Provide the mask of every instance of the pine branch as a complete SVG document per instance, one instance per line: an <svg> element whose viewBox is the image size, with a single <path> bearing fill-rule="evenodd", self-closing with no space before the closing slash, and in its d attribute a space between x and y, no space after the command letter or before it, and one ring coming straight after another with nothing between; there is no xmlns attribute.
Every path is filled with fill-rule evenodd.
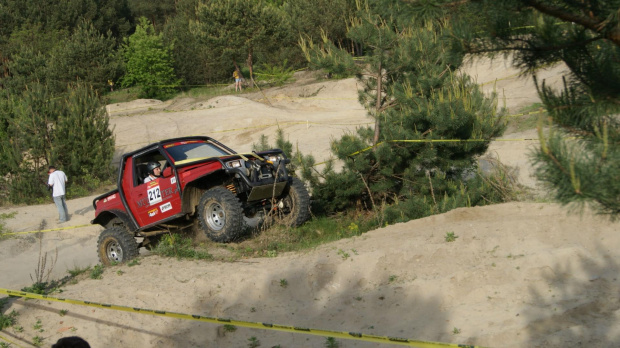
<svg viewBox="0 0 620 348"><path fill-rule="evenodd" d="M620 27L616 27L608 31L604 31L607 21L598 18L592 15L588 16L578 15L567 12L558 7L548 5L535 0L522 0L524 4L528 5L545 14L566 21L575 23L601 34L607 39L613 42L615 45L620 46Z"/></svg>
<svg viewBox="0 0 620 348"><path fill-rule="evenodd" d="M514 45L507 47L490 48L486 48L474 50L468 50L467 53L474 54L479 54L501 52L508 51L531 52L547 52L556 51L584 46L593 42L606 39L602 35L582 41L569 43L569 44L558 45L537 47L531 47L532 45L531 41L526 40L522 39L514 39L506 40L508 45L512 44L510 43L520 42L521 45Z"/></svg>
<svg viewBox="0 0 620 348"><path fill-rule="evenodd" d="M373 210L377 210L376 206L374 201L373 194L368 185L362 174L363 173L358 173L367 190L373 206Z"/></svg>

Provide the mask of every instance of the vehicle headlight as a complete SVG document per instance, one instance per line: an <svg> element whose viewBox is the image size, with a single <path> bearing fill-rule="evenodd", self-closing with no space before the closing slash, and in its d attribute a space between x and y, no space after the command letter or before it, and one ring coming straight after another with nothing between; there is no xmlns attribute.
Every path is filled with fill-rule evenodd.
<svg viewBox="0 0 620 348"><path fill-rule="evenodd" d="M229 168L237 168L242 167L242 165L241 160L232 160L234 161L230 161L226 162L226 166Z"/></svg>
<svg viewBox="0 0 620 348"><path fill-rule="evenodd" d="M282 158L281 156L277 155L269 155L265 156L265 158L266 160L272 163L274 163L281 160Z"/></svg>

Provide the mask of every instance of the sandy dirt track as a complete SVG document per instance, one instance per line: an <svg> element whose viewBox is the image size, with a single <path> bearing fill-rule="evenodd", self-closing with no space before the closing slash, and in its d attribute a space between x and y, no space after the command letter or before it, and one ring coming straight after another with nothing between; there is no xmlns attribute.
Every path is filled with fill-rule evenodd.
<svg viewBox="0 0 620 348"><path fill-rule="evenodd" d="M284 254L274 258L245 259L235 262L182 261L151 256L140 257L140 266L122 265L106 268L101 280L85 279L64 288L61 297L242 320L433 341L501 347L617 347L620 343L620 289L618 278L620 251L618 225L596 216L568 214L566 209L551 203L516 202L487 207L463 208L443 214L387 227L301 253ZM197 134L210 135L239 151L249 151L262 132L273 139L278 124L305 155L311 153L320 161L329 157L329 140L372 121L357 101L355 80L313 82L309 74L301 74L292 86L271 89L262 94L220 96L204 102L187 98L166 102L144 100L108 106L117 139L117 155L163 138ZM76 335L86 338L93 347L248 347L249 337L256 337L263 347L324 347L324 337L241 328L228 333L223 326L62 304L47 301L11 299L11 308L19 312L18 322L25 330L4 329L0 334L21 346L30 347L36 334L44 338L44 346L49 346L61 337ZM51 254L57 247L59 258L52 277L63 277L68 269L97 264L96 239L102 228L87 225L93 217L92 196L68 201L72 221L58 226L54 204L4 208L0 213L17 212L15 217L5 221L7 227L15 232L37 230L45 220L44 229L71 228L43 233L42 250ZM39 252L38 239L32 234L0 241L0 288L18 289L31 283ZM487 91L500 88L513 112L538 100L530 80L520 78L501 61L472 63L469 70ZM526 154L535 143L526 141L492 142L489 152L517 171L520 182L536 189ZM338 339L341 347L374 347L380 344ZM520 134L506 134L504 138L532 138L537 133L530 131ZM550 82L557 81L562 68L546 70ZM452 243L444 241L448 231L459 237ZM44 331L32 329L39 320Z"/></svg>

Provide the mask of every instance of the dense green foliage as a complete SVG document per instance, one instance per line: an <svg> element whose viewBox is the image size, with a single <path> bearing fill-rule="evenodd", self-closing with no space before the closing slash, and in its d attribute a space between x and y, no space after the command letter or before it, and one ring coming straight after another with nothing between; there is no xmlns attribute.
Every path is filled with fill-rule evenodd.
<svg viewBox="0 0 620 348"><path fill-rule="evenodd" d="M615 218L620 217L620 182L617 178L620 171L620 123L618 117L620 110L620 27L618 13L620 0L601 0L581 2L546 0L521 0L517 1L475 1L469 5L471 10L484 18L474 32L464 22L454 28L455 47L466 52L491 55L501 52L512 52L514 59L514 64L526 73L536 76L541 67L559 62L564 62L570 71L564 78L564 86L559 90L550 89L544 82L537 79L539 94L551 119L549 135L541 136L541 146L531 157L537 166L537 177L553 191L557 199L565 204L576 203L576 207L583 207L585 203L592 203L599 212Z"/></svg>
<svg viewBox="0 0 620 348"><path fill-rule="evenodd" d="M95 91L83 84L71 85L66 95L54 98L48 87L40 84L30 85L20 96L13 96L2 104L4 133L0 143L3 164L0 174L3 178L1 190L12 203L28 203L48 195L46 186L47 180L47 166L54 165L66 173L71 183L67 190L69 196L81 190L94 189L104 180L110 178L110 167L114 146L114 139L110 129L107 115Z"/></svg>
<svg viewBox="0 0 620 348"><path fill-rule="evenodd" d="M403 219L422 216L432 211L439 212L466 204L485 203L480 197L478 184L465 183L464 177L475 170L477 156L485 152L491 139L503 133L504 125L494 97L488 99L467 77L454 74L461 62L460 56L451 54L443 34L445 30L442 25L431 25L424 21L411 21L407 23L397 23L374 13L367 7L360 7L358 15L349 28L349 38L364 45L366 53L365 65L359 68L359 79L364 87L359 98L375 119L374 128L360 128L356 134L347 135L333 143L332 150L344 164L344 170L338 172L329 167L322 173L323 180L313 179L313 193L320 206L328 211L346 210L353 207L377 210L385 205L401 204L408 209L395 208ZM332 46L315 46L308 44L303 48L313 64L321 66L354 66L352 61L343 65L344 55ZM463 142L443 142L442 139L457 139ZM471 194L467 188L475 188Z"/></svg>
<svg viewBox="0 0 620 348"><path fill-rule="evenodd" d="M172 50L172 56L174 60L174 69L176 74L183 82L187 87L202 85L206 83L212 83L219 82L228 77L231 73L231 65L229 61L221 61L212 50L201 44L198 37L190 32L190 26L196 15L195 10L199 0L181 0L176 3L177 10L177 14L166 22L163 32L165 41L174 43Z"/></svg>
<svg viewBox="0 0 620 348"><path fill-rule="evenodd" d="M59 90L52 93L58 93L65 89L67 84L78 80L89 81L102 90L108 79L116 80L119 76L118 62L111 59L116 53L118 40L129 33L132 27L130 13L126 0L78 0L66 2L44 0L42 1L0 1L0 91L7 93L18 93L24 90L26 85L33 83L45 83L51 80ZM74 69L70 71L63 71L68 68ZM109 76L100 76L105 72Z"/></svg>
<svg viewBox="0 0 620 348"><path fill-rule="evenodd" d="M124 51L124 55L126 62L126 73L121 81L122 87L140 86L142 91L142 97L151 98L165 98L171 95L181 82L176 77L174 73L173 62L171 53L172 49L172 45L165 45L163 38L163 34L156 34L153 27L144 16L142 17L139 24L136 29L135 33L125 40Z"/></svg>
<svg viewBox="0 0 620 348"><path fill-rule="evenodd" d="M346 36L347 32L347 22L353 17L355 8L355 0L298 0L296 1L287 1L284 5L284 10L290 18L291 28L294 32L296 37L303 36L315 41L320 39L322 34L331 38L340 46L346 46L349 41Z"/></svg>
<svg viewBox="0 0 620 348"><path fill-rule="evenodd" d="M252 72L255 63L264 74L261 83L277 84L289 78L293 68L299 68L302 55L296 44L299 33L290 29L291 18L284 9L288 1L215 1L199 7L199 0L157 1L129 0L73 0L69 1L0 1L0 159L2 163L3 201L30 202L43 199L47 194L42 184L46 179L45 168L52 163L66 171L70 178L69 195L84 194L110 176L110 161L113 151L113 138L107 129L107 115L93 109L102 106L101 95L124 86L139 86L142 97L167 98L180 88L230 81L232 71L237 64L241 70ZM82 105L64 105L65 100L73 104L77 91L91 91L80 97ZM344 22L334 23L339 15L333 15L330 26L344 26ZM76 133L68 136L63 129L72 125L80 128L69 130ZM204 9L212 10L215 17L205 17ZM87 109L84 104L98 105Z"/></svg>
<svg viewBox="0 0 620 348"><path fill-rule="evenodd" d="M269 53L277 52L286 41L289 31L285 21L283 21L283 13L273 6L265 5L262 1L250 0L215 0L198 6L196 15L198 19L192 29L195 34L207 45L214 48L221 59L230 61L238 68L238 62L245 62L249 69L251 81L253 77L253 67L255 60L255 56L261 55L265 57Z"/></svg>
<svg viewBox="0 0 620 348"><path fill-rule="evenodd" d="M50 51L47 61L46 78L49 87L54 91L65 92L68 83L79 81L90 85L100 92L107 90L107 80L120 76L122 72L122 63L115 49L116 43L110 32L105 36L99 33L91 23L85 22L80 22L72 35L63 40Z"/></svg>
<svg viewBox="0 0 620 348"><path fill-rule="evenodd" d="M148 21L151 24L156 28L161 29L167 22L176 17L177 11L178 1L164 0L126 0L131 11L133 18L138 18L145 17Z"/></svg>

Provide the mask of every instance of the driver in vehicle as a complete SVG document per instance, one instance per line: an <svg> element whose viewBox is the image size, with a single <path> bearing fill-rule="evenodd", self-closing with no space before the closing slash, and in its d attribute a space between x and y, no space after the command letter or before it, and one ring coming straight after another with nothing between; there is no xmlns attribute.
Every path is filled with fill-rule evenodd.
<svg viewBox="0 0 620 348"><path fill-rule="evenodd" d="M143 182L146 183L156 179L157 178L161 176L161 164L158 162L152 161L147 164L147 170L149 175L145 178L144 178Z"/></svg>

